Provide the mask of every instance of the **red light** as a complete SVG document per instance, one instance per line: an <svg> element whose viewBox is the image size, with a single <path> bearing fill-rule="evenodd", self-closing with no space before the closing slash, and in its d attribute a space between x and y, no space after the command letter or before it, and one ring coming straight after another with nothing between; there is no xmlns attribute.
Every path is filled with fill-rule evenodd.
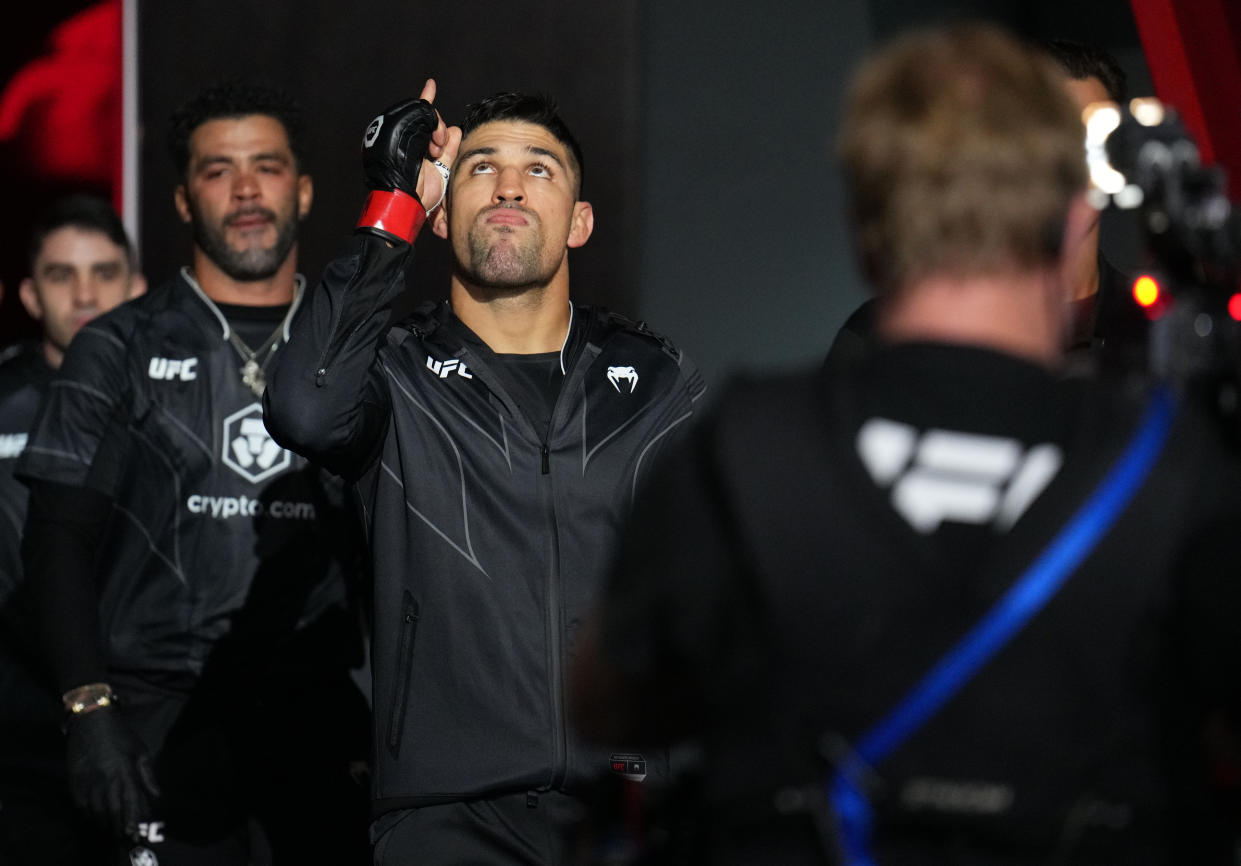
<svg viewBox="0 0 1241 866"><path fill-rule="evenodd" d="M1234 320L1241 321L1241 293L1236 293L1231 296L1228 303L1228 311L1230 315Z"/></svg>
<svg viewBox="0 0 1241 866"><path fill-rule="evenodd" d="M1144 308L1149 308L1158 302L1161 294L1160 286L1154 278L1148 275L1142 275L1135 280L1132 291L1135 301Z"/></svg>

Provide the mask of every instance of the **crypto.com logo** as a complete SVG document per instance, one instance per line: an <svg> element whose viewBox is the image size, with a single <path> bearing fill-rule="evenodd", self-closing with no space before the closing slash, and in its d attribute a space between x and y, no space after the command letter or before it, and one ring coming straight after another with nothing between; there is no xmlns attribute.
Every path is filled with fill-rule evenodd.
<svg viewBox="0 0 1241 866"><path fill-rule="evenodd" d="M278 445L269 435L263 423L261 404L256 402L224 419L222 459L224 463L244 478L253 483L258 483L289 468L292 461L292 454Z"/></svg>

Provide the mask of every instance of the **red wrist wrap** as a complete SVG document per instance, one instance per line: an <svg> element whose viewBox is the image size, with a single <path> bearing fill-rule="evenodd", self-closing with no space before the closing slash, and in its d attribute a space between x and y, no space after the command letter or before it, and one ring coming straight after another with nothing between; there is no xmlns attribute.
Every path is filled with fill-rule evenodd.
<svg viewBox="0 0 1241 866"><path fill-rule="evenodd" d="M357 224L357 228L373 228L393 235L412 244L426 217L426 212L417 198L399 190L386 191L372 190L368 196L362 213Z"/></svg>

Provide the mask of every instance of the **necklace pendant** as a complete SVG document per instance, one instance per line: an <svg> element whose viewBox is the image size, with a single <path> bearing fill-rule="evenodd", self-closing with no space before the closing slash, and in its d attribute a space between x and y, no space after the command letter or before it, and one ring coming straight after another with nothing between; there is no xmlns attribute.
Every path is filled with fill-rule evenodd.
<svg viewBox="0 0 1241 866"><path fill-rule="evenodd" d="M265 389L265 378L263 370L255 360L251 358L241 367L241 382L251 389L257 396L261 397Z"/></svg>

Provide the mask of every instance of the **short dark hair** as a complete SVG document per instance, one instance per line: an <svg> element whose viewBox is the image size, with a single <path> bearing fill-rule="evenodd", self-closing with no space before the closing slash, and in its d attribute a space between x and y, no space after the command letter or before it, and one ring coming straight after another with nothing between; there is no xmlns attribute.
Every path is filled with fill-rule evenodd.
<svg viewBox="0 0 1241 866"><path fill-rule="evenodd" d="M478 102L467 106L465 119L461 125L463 139L481 125L495 121L523 121L543 127L568 149L577 179L578 195L580 199L584 176L584 159L580 145L560 115L556 101L546 93L531 94L509 91L494 94Z"/></svg>
<svg viewBox="0 0 1241 866"><path fill-rule="evenodd" d="M118 246L124 249L132 267L136 262L132 244L121 219L109 202L97 195L78 193L56 198L39 212L32 225L28 252L31 272L48 236L61 228L69 227L101 233Z"/></svg>
<svg viewBox="0 0 1241 866"><path fill-rule="evenodd" d="M1127 96L1127 76L1115 57L1100 46L1065 38L1053 38L1043 42L1041 47L1061 65L1071 78L1081 81L1090 77L1097 78L1103 85L1111 99L1119 103L1124 102Z"/></svg>
<svg viewBox="0 0 1241 866"><path fill-rule="evenodd" d="M170 116L167 146L179 174L183 177L188 172L190 157L189 139L199 127L210 120L236 118L254 114L272 117L284 127L298 170L304 163L304 121L301 107L297 100L285 90L265 83L249 82L228 79L210 85L197 93L175 110Z"/></svg>

